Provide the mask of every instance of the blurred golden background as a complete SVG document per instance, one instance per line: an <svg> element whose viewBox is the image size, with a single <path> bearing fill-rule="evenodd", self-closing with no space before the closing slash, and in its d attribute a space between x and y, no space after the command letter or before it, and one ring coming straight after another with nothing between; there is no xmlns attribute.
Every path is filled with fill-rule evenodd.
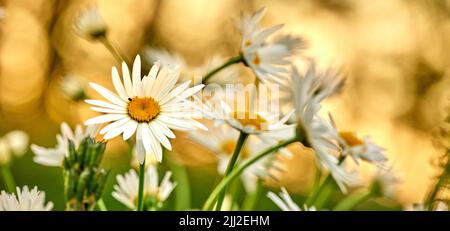
<svg viewBox="0 0 450 231"><path fill-rule="evenodd" d="M80 11L91 6L97 6L109 29L111 41L130 59L147 46L162 48L181 55L190 65L199 65L215 55L232 56L239 50L239 33L234 27L232 18L238 18L240 10L251 12L267 5L268 11L263 20L263 25L285 24L284 32L303 35L310 45L305 54L316 59L320 67L333 66L341 67L347 79L345 88L341 94L326 102L326 109L332 113L339 127L372 136L374 141L385 148L394 172L401 180L397 194L400 203L405 204L422 201L437 172L434 161L441 151L433 145L433 133L441 124L450 101L450 0L444 0L284 0L280 1L196 0L189 1L171 0L76 0L8 0L0 2L6 13L0 24L0 135L14 129L21 129L29 133L32 143L49 146L53 144L60 122L67 121L73 125L94 115L83 102L75 103L65 98L59 90L62 77L70 74L78 77L85 83L92 81L111 87L110 76L111 67L119 64L101 43L89 41L76 35L73 29L74 20ZM313 164L311 155L296 155L295 160L289 162L285 176L281 177L280 183L287 185L291 191L302 192L309 186L307 178ZM32 154L28 152L25 165L18 162L12 167L19 184L37 184L58 171L38 166L31 161ZM186 151L175 158L190 167L193 172L203 169L214 171L214 155L196 151ZM111 167L124 162L129 163L129 156L125 156L127 145L116 139L108 145L106 164ZM179 146L194 148L195 144L187 143Z"/></svg>

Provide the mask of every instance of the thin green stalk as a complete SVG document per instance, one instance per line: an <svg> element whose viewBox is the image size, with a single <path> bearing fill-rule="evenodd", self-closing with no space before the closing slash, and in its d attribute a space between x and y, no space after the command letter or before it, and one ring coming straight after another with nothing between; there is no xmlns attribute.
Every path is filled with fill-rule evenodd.
<svg viewBox="0 0 450 231"><path fill-rule="evenodd" d="M326 186L327 186L332 183L333 179L332 180L331 174L328 174L320 185L310 194L305 202L305 204L309 207L313 205L320 196L325 190Z"/></svg>
<svg viewBox="0 0 450 231"><path fill-rule="evenodd" d="M170 166L169 166L173 174L174 179L177 184L177 188L176 186L174 190L175 192L175 210L178 211L188 210L191 206L191 197L190 184L187 169L183 166L176 163L166 155L166 159L167 159Z"/></svg>
<svg viewBox="0 0 450 231"><path fill-rule="evenodd" d="M238 55L238 56L230 58L230 59L220 66L212 70L208 73L202 78L202 83L207 83L207 81L217 73L228 66L238 63L243 61L243 57L242 55Z"/></svg>
<svg viewBox="0 0 450 231"><path fill-rule="evenodd" d="M226 187L229 183L237 177L247 168L265 156L274 152L281 148L286 146L299 140L296 136L293 138L280 143L277 145L267 149L264 151L256 155L242 164L243 165L240 165L227 176L223 178L210 194L203 207L202 210L211 210L211 209L214 205L215 200L218 196Z"/></svg>
<svg viewBox="0 0 450 231"><path fill-rule="evenodd" d="M351 195L350 195L339 202L333 209L333 211L349 211L355 207L367 201L371 198L372 198L372 191L368 191L370 192L359 193L355 193Z"/></svg>
<svg viewBox="0 0 450 231"><path fill-rule="evenodd" d="M102 211L108 211L108 210L102 198L100 198L97 202L97 204L98 208Z"/></svg>
<svg viewBox="0 0 450 231"><path fill-rule="evenodd" d="M242 148L249 134L242 132L241 131L235 148L231 158L229 162L225 172L224 177L228 176L235 166ZM224 191L219 194L216 205L216 211L220 211L222 206L225 195L226 187Z"/></svg>
<svg viewBox="0 0 450 231"><path fill-rule="evenodd" d="M323 181L321 185L314 189L312 193L308 197L305 203L307 206L311 206L315 204L319 197L320 198L323 200L325 200L327 196L326 194L329 194L329 190L325 190L328 186L328 185L333 183L333 179L331 175L332 174L328 174ZM339 159L338 165L341 165L343 162L345 160L346 156L341 156Z"/></svg>
<svg viewBox="0 0 450 231"><path fill-rule="evenodd" d="M137 209L138 211L142 211L143 209L143 197L144 189L145 171L145 159L144 161L139 167L139 181L138 198L138 202Z"/></svg>
<svg viewBox="0 0 450 231"><path fill-rule="evenodd" d="M112 44L109 39L105 36L103 36L98 39L101 41L101 42L108 50L120 64L121 63L124 61L128 64L130 64L129 60L126 59L125 56L121 55L121 54L118 49L114 46Z"/></svg>
<svg viewBox="0 0 450 231"><path fill-rule="evenodd" d="M243 203L242 210L247 211L252 211L255 207L261 196L264 188L263 185L263 183L261 179L258 179L256 187L256 189L254 192L247 195Z"/></svg>
<svg viewBox="0 0 450 231"><path fill-rule="evenodd" d="M10 193L14 193L16 188L16 185L12 174L10 169L8 165L5 165L0 167L1 169L2 175L7 189Z"/></svg>

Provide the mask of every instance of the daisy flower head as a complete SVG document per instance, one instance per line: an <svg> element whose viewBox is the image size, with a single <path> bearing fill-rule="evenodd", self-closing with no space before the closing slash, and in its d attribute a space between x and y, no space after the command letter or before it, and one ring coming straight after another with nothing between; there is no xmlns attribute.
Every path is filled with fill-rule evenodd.
<svg viewBox="0 0 450 231"><path fill-rule="evenodd" d="M145 173L144 190L144 210L152 210L160 208L163 206L163 202L167 200L173 190L176 186L176 184L170 180L172 174L170 171L166 172L163 178L159 184L158 172L155 165L149 165ZM117 175L117 183L114 187L114 191L112 194L114 198L126 206L131 209L137 209L139 179L138 175L134 169L132 169L123 175Z"/></svg>
<svg viewBox="0 0 450 231"><path fill-rule="evenodd" d="M387 159L384 153L385 149L379 146L372 141L370 137L364 137L362 138L354 132L346 131L339 131L337 134L337 138L339 145L342 149L341 151L342 155L347 156L351 156L355 163L359 164L359 160L361 160L376 164L383 164Z"/></svg>
<svg viewBox="0 0 450 231"><path fill-rule="evenodd" d="M20 157L24 155L27 152L28 148L29 139L28 134L24 132L19 130L15 130L7 133L2 137L0 137L0 165L8 163L13 156Z"/></svg>
<svg viewBox="0 0 450 231"><path fill-rule="evenodd" d="M216 124L226 123L237 130L247 134L252 134L257 135L262 139L268 137L277 138L281 140L291 138L293 137L295 125L289 125L285 123L294 112L293 110L289 113L280 119L280 114L273 108L271 104L266 102L271 100L268 95L260 94L262 91L257 91L255 87L249 88L237 88L231 91L226 90L225 93L204 104L206 111L208 111L206 116L216 120Z"/></svg>
<svg viewBox="0 0 450 231"><path fill-rule="evenodd" d="M305 48L305 42L301 38L289 35L279 37L279 38L269 42L268 37L275 33L283 27L283 25L277 25L267 28L261 28L259 24L266 11L265 7L259 10L252 15L246 15L242 13L240 19L237 23L237 26L240 31L242 36L241 49L241 53L244 59L244 63L252 69L258 79L264 83L269 81L278 82L288 73L287 65L290 64L290 58L299 50Z"/></svg>
<svg viewBox="0 0 450 231"><path fill-rule="evenodd" d="M304 74L299 72L296 66L291 66L291 78L286 79L279 84L280 90L280 96L279 98L282 111L286 111L292 108L294 102L302 107L314 98L315 101L319 103L325 99L339 93L342 89L346 80L340 77L340 72L334 68L329 68L323 71L318 71L315 62L311 60L308 64L307 69Z"/></svg>
<svg viewBox="0 0 450 231"><path fill-rule="evenodd" d="M200 131L193 131L189 133L189 138L205 147L211 151L217 154L218 164L218 172L223 175L225 172L228 164L236 146L239 135L239 132L226 124L208 127L208 132ZM268 168L270 164L270 158L264 158L256 164L252 165L241 174L241 179L245 189L248 192L253 192L255 191L258 178L262 178L268 175ZM259 139L257 135L248 137L241 150L238 162L241 163L244 161L266 149L271 147L279 141L272 139L273 142L266 143ZM289 156L290 152L286 149L282 149L283 153Z"/></svg>
<svg viewBox="0 0 450 231"><path fill-rule="evenodd" d="M346 171L342 165L341 167L336 155L339 150L335 140L335 136L336 132L330 121L323 118L318 114L321 108L320 102L322 99L315 94L315 75L308 75L303 76L299 75L297 70L294 66L291 77L292 87L292 97L294 102L295 112L295 117L297 125L296 131L297 135L304 145L313 149L321 167L329 171L336 181L342 191L346 193L346 185L355 185L357 180L355 175Z"/></svg>
<svg viewBox="0 0 450 231"><path fill-rule="evenodd" d="M61 80L60 85L60 89L62 94L68 99L77 102L75 101L80 101L86 98L86 94L84 89L85 87L83 83L80 79L80 78L74 75L65 75Z"/></svg>
<svg viewBox="0 0 450 231"><path fill-rule="evenodd" d="M0 211L48 211L52 210L53 206L52 202L45 203L45 192L39 191L36 186L31 190L29 190L28 186L23 186L22 190L18 187L16 188L17 192L17 195L7 193L4 191L0 191Z"/></svg>
<svg viewBox="0 0 450 231"><path fill-rule="evenodd" d="M75 23L75 30L77 34L83 37L91 39L98 39L102 37L105 37L108 31L107 25L101 16L99 12L97 7L91 7L81 12L77 17Z"/></svg>
<svg viewBox="0 0 450 231"><path fill-rule="evenodd" d="M379 167L375 175L374 180L372 184L372 191L374 191L374 194L379 196L383 196L387 198L394 198L398 189L398 185L402 181L393 173L392 169L382 168L384 167Z"/></svg>
<svg viewBox="0 0 450 231"><path fill-rule="evenodd" d="M74 132L67 123L64 122L60 124L61 133L56 136L57 144L52 148L45 148L32 143L31 148L35 155L33 159L35 162L45 166L63 166L63 162L65 158L69 156L69 143L72 142L77 150L81 143L84 139L89 137L94 138L94 134L95 134L98 126L89 126L83 129L81 125L77 125Z"/></svg>
<svg viewBox="0 0 450 231"><path fill-rule="evenodd" d="M169 52L170 51L161 48L147 47L144 50L144 58L148 63L152 63L159 62L161 66L168 66L182 70L186 69L187 65L183 57L177 54Z"/></svg>
<svg viewBox="0 0 450 231"><path fill-rule="evenodd" d="M287 188L282 187L279 196L272 192L267 192L267 197L273 201L282 211L302 211L298 205L293 201L286 189ZM305 205L303 211L316 211L316 209L314 206L309 208Z"/></svg>
<svg viewBox="0 0 450 231"><path fill-rule="evenodd" d="M161 68L159 63L154 64L147 75L141 78L141 60L139 54L135 60L133 65L131 74L125 62L122 63L122 81L116 67L112 67L112 81L117 94L95 83L90 83L90 86L108 101L96 100L85 100L87 103L92 105L91 109L104 114L85 121L85 125L100 124L108 124L100 130L100 134L104 135L104 140L109 140L122 134L123 140L127 140L136 133L136 147L140 165L144 162L146 152L150 152L154 154L159 163L162 161L162 149L161 145L170 151L172 147L168 138L176 138L171 129L187 131L199 128L206 129L205 126L193 119L198 113L192 105L192 102L187 99L202 89L205 85L197 85L193 87L189 87L190 81L185 82L176 86L180 73L179 69L165 66Z"/></svg>

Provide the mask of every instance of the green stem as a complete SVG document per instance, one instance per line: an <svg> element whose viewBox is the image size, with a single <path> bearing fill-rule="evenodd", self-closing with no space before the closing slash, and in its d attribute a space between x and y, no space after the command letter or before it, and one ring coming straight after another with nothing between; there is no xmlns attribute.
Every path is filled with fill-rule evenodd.
<svg viewBox="0 0 450 231"><path fill-rule="evenodd" d="M143 199L144 187L145 169L145 159L144 161L139 167L139 183L138 196L138 200L137 211L142 211L143 209Z"/></svg>
<svg viewBox="0 0 450 231"><path fill-rule="evenodd" d="M101 211L108 211L106 206L102 198L100 198L97 203L98 207Z"/></svg>
<svg viewBox="0 0 450 231"><path fill-rule="evenodd" d="M296 136L293 138L280 143L277 145L267 149L264 151L256 155L239 166L227 176L223 178L210 194L203 207L202 210L209 210L213 207L215 200L220 193L224 190L229 183L237 177L248 167L267 155L272 153L283 147L284 147L299 140Z"/></svg>
<svg viewBox="0 0 450 231"><path fill-rule="evenodd" d="M212 70L208 73L202 78L202 83L207 83L208 80L217 73L228 66L241 62L244 60L242 55L238 55L238 56L230 58L230 59L225 62L225 63L218 67Z"/></svg>
<svg viewBox="0 0 450 231"><path fill-rule="evenodd" d="M320 186L314 190L313 191L308 197L306 201L305 200L305 204L309 207L315 204L315 203L318 199L319 198L326 199L324 194L328 194L329 192L328 190L324 190L328 187L328 185L333 183L333 179L331 175L332 174L328 174ZM345 156L341 156L338 161L338 165L341 165L345 159L347 157Z"/></svg>
<svg viewBox="0 0 450 231"><path fill-rule="evenodd" d="M372 194L370 190L369 192L361 193L357 193L350 195L339 202L333 209L333 211L349 211L355 207L369 200L372 196Z"/></svg>
<svg viewBox="0 0 450 231"><path fill-rule="evenodd" d="M242 132L241 131L235 148L231 158L229 162L225 172L224 177L228 176L233 169L236 164L237 161L242 148L249 134ZM222 206L225 195L226 187L219 195L218 199L217 200L216 211L220 211Z"/></svg>
<svg viewBox="0 0 450 231"><path fill-rule="evenodd" d="M8 165L5 165L0 167L1 169L2 175L7 189L10 193L14 193L16 188L16 185L12 174L10 169Z"/></svg>
<svg viewBox="0 0 450 231"><path fill-rule="evenodd" d="M255 207L259 199L262 194L264 187L263 188L263 183L261 179L258 179L256 187L256 189L254 192L247 195L243 203L242 210L245 211L252 211Z"/></svg>
<svg viewBox="0 0 450 231"><path fill-rule="evenodd" d="M102 42L102 43L114 57L119 63L122 63L124 60L127 64L131 64L124 56L120 54L119 50L114 46L112 44L109 39L105 36L103 36L98 39Z"/></svg>
<svg viewBox="0 0 450 231"><path fill-rule="evenodd" d="M170 165L171 166L169 166L173 174L174 179L177 183L177 187L175 187L175 210L177 211L181 211L188 210L191 206L191 197L190 184L189 180L188 173L185 167L176 163L166 155L165 157Z"/></svg>
<svg viewBox="0 0 450 231"><path fill-rule="evenodd" d="M331 174L328 174L318 188L315 189L308 197L305 203L308 207L312 206L324 191L326 187L327 186L332 183L333 180L332 179Z"/></svg>

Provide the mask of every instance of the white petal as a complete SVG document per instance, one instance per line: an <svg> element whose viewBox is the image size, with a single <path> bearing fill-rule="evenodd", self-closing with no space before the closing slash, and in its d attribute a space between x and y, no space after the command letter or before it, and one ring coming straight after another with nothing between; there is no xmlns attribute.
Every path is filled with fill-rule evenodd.
<svg viewBox="0 0 450 231"><path fill-rule="evenodd" d="M106 99L110 101L112 103L121 106L125 107L127 104L127 102L126 102L121 99L115 94L107 89L95 83L92 82L88 84Z"/></svg>
<svg viewBox="0 0 450 231"><path fill-rule="evenodd" d="M141 60L139 55L137 55L135 59L133 64L132 77L132 81L133 89L136 95L138 96L142 96L141 91L142 90L140 86L141 84Z"/></svg>
<svg viewBox="0 0 450 231"><path fill-rule="evenodd" d="M166 96L161 99L160 104L164 104L170 100L174 97L178 95L186 89L188 88L191 82L190 80L179 85L168 93Z"/></svg>
<svg viewBox="0 0 450 231"><path fill-rule="evenodd" d="M128 140L135 132L137 128L138 124L137 122L133 120L129 120L127 123L126 128L123 133L123 138L124 140Z"/></svg>
<svg viewBox="0 0 450 231"><path fill-rule="evenodd" d="M162 151L160 143L156 141L155 137L153 136L151 132L148 124L145 123L141 125L141 130L143 143L145 148L147 152L152 152L159 163L160 162L162 161Z"/></svg>
<svg viewBox="0 0 450 231"><path fill-rule="evenodd" d="M121 119L109 124L100 130L99 133L103 135L104 134L114 128L121 126L126 123L130 120L131 120L131 119L127 117L122 119Z"/></svg>
<svg viewBox="0 0 450 231"><path fill-rule="evenodd" d="M126 92L124 87L121 81L120 76L116 67L113 67L112 70L112 81L116 91L122 99L122 100L127 101L129 97L129 96Z"/></svg>
<svg viewBox="0 0 450 231"><path fill-rule="evenodd" d="M144 147L144 142L142 136L142 124L138 125L136 133L137 133L136 138L136 151L139 163L139 164L143 164L145 160L146 152L145 145Z"/></svg>
<svg viewBox="0 0 450 231"><path fill-rule="evenodd" d="M159 121L160 120L155 120L151 123L155 124L152 126L154 126L158 129L162 131L164 135L170 138L175 138L175 134L164 124Z"/></svg>
<svg viewBox="0 0 450 231"><path fill-rule="evenodd" d="M104 136L103 138L106 140L109 140L118 136L124 132L127 127L128 123L125 124L121 126L119 126L115 128L110 129Z"/></svg>
<svg viewBox="0 0 450 231"><path fill-rule="evenodd" d="M173 70L175 71L170 71L170 72L166 78L166 79L163 85L163 89L160 90L162 91L159 91L158 95L155 95L155 99L158 101L165 97L174 86L176 84L180 74L181 73L177 70Z"/></svg>
<svg viewBox="0 0 450 231"><path fill-rule="evenodd" d="M98 100L88 100L90 99L84 101L87 103L96 106L103 107L116 110L121 110L125 108L121 106L120 106L110 103Z"/></svg>
<svg viewBox="0 0 450 231"><path fill-rule="evenodd" d="M105 114L107 115L103 115L92 118L85 121L85 125L99 124L114 121L119 120L125 118L127 118L127 115L123 114Z"/></svg>
<svg viewBox="0 0 450 231"><path fill-rule="evenodd" d="M99 107L90 107L91 110L104 113L121 114L125 114L128 112L124 109L120 110L105 108Z"/></svg>
<svg viewBox="0 0 450 231"><path fill-rule="evenodd" d="M162 89L164 88L164 84L169 74L169 69L167 66L163 66L165 67L162 67L157 76L154 82L154 84L152 88L152 93L151 91L152 96L157 96Z"/></svg>
<svg viewBox="0 0 450 231"><path fill-rule="evenodd" d="M129 97L131 98L131 96L136 96L136 94L134 93L131 81L131 79L128 67L126 63L124 62L122 62L122 76L124 84L125 89Z"/></svg>
<svg viewBox="0 0 450 231"><path fill-rule="evenodd" d="M156 62L152 67L147 76L148 79L144 86L145 91L144 92L145 96L152 96L153 94L153 89L154 83L158 74L160 67L160 62Z"/></svg>
<svg viewBox="0 0 450 231"><path fill-rule="evenodd" d="M163 134L161 130L159 130L157 124L155 127L154 123L150 123L149 126L150 130L151 130L155 137L166 149L171 150L172 150L172 147L170 142L167 137Z"/></svg>

